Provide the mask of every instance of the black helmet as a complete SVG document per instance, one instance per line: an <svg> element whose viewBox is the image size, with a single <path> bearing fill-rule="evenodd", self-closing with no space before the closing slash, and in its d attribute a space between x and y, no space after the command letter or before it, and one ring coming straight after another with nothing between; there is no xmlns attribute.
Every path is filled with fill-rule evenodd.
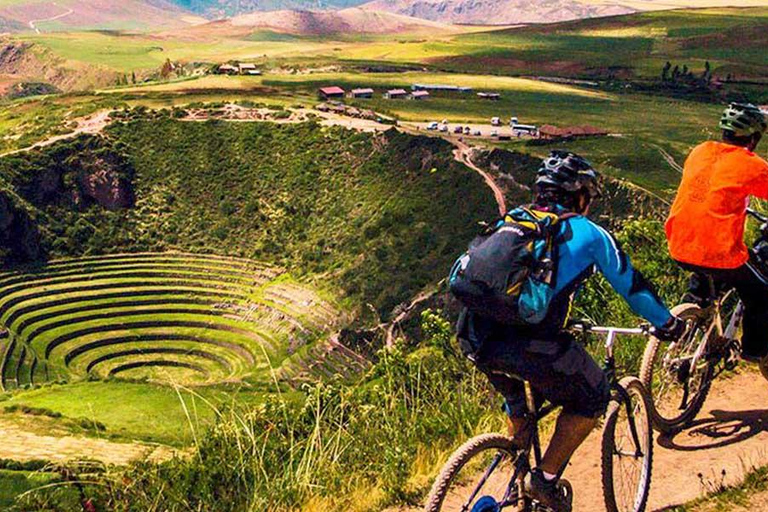
<svg viewBox="0 0 768 512"><path fill-rule="evenodd" d="M575 192L585 189L591 199L598 197L600 193L598 174L587 160L574 153L562 150L555 150L550 153L549 157L543 160L542 165L538 171L538 177L535 183L537 189L553 187L569 192Z"/></svg>

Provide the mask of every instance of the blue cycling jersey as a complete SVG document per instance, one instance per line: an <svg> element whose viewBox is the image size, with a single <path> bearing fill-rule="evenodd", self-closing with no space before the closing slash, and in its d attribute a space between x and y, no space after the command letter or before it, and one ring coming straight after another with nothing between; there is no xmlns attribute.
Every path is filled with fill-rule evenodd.
<svg viewBox="0 0 768 512"><path fill-rule="evenodd" d="M604 275L611 285L627 302L635 312L657 327L662 327L670 320L671 314L641 274L633 268L629 258L623 251L611 234L585 217L577 216L563 221L558 238L558 269L555 290L555 295L572 292L597 269Z"/></svg>

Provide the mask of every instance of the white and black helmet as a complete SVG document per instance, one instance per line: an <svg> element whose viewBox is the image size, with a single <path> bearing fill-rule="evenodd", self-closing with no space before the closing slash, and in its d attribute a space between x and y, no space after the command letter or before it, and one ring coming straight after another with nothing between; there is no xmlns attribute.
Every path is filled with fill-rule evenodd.
<svg viewBox="0 0 768 512"><path fill-rule="evenodd" d="M549 156L542 161L542 165L538 171L538 176L534 186L538 189L553 187L569 192L576 192L582 190L586 190L592 200L601 194L598 179L598 173L586 159L572 152L561 150L556 150L551 152Z"/></svg>

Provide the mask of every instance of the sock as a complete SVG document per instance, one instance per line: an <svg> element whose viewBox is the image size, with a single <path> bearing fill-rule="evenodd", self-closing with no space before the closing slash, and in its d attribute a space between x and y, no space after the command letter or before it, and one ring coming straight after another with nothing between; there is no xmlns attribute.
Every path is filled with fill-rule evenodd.
<svg viewBox="0 0 768 512"><path fill-rule="evenodd" d="M549 472L542 471L542 474L547 481L551 481L555 479L556 479L557 475L548 473Z"/></svg>

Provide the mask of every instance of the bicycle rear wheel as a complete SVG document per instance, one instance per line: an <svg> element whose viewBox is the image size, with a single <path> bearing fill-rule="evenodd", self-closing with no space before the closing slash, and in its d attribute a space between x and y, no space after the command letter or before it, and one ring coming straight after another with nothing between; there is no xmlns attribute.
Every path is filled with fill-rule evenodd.
<svg viewBox="0 0 768 512"><path fill-rule="evenodd" d="M499 434L484 434L471 439L465 443L454 453L443 467L430 491L425 508L425 512L454 512L471 511L482 500L488 501L493 500L498 504L503 502L507 496L519 452L515 451L510 438ZM520 505L524 504L521 498ZM513 492L517 492L516 487Z"/></svg>
<svg viewBox="0 0 768 512"><path fill-rule="evenodd" d="M685 334L678 342L671 343L651 338L645 350L640 373L640 378L651 396L653 424L655 429L667 434L683 427L694 419L703 406L711 386L715 364L705 353L694 363L693 358L700 346L705 343L710 335L713 318L698 306L694 304L682 304L673 308L671 312L689 325Z"/></svg>
<svg viewBox="0 0 768 512"><path fill-rule="evenodd" d="M608 407L602 438L602 479L605 503L607 512L643 512L647 504L651 482L653 447L653 433L649 399L641 381L634 377L625 377L619 384L627 393L628 403L622 396L614 396Z"/></svg>

